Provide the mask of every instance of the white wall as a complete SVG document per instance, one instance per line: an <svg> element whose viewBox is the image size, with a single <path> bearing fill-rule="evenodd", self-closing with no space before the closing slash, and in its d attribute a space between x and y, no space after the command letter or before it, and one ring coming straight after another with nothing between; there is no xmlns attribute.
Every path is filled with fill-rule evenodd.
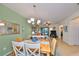
<svg viewBox="0 0 79 59"><path fill-rule="evenodd" d="M68 32L63 31L65 32L62 34L64 34L63 38L64 42L65 42L71 45L79 45L79 18L75 19L72 18L74 18L78 16L79 16L79 11L75 12L74 14L67 18L63 21L60 23L64 25L64 26L68 26Z"/></svg>

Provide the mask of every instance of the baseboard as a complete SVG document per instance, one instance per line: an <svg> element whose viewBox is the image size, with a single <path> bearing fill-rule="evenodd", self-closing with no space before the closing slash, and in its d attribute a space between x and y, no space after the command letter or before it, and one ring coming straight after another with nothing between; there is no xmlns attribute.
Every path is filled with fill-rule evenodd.
<svg viewBox="0 0 79 59"><path fill-rule="evenodd" d="M9 52L3 55L4 56L9 56L9 54L10 54L14 51L9 51Z"/></svg>

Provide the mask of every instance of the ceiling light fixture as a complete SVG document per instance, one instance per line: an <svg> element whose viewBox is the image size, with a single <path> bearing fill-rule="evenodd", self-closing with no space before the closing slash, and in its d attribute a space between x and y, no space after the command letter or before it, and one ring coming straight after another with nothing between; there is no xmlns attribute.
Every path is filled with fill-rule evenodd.
<svg viewBox="0 0 79 59"><path fill-rule="evenodd" d="M36 14L37 19L35 18L30 18L30 20L27 20L29 24L30 23L33 25L39 25L41 22L40 18L39 20ZM35 7L36 9L36 5L33 5L34 13L35 15L36 12Z"/></svg>
<svg viewBox="0 0 79 59"><path fill-rule="evenodd" d="M45 26L50 26L51 24L51 22L50 21L46 21L45 24Z"/></svg>

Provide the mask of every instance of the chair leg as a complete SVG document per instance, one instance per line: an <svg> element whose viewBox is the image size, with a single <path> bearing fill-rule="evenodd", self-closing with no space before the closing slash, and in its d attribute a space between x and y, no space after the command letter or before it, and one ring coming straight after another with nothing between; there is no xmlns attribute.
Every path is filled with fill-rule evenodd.
<svg viewBox="0 0 79 59"><path fill-rule="evenodd" d="M50 53L47 53L47 56L50 56Z"/></svg>

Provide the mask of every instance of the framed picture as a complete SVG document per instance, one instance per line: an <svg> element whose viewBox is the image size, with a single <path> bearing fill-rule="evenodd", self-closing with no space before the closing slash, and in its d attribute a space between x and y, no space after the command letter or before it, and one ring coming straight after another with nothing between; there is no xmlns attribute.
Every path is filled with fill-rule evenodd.
<svg viewBox="0 0 79 59"><path fill-rule="evenodd" d="M13 23L6 21L0 20L1 21L0 24L0 35L4 35L11 34L20 34L20 25L15 23Z"/></svg>
<svg viewBox="0 0 79 59"><path fill-rule="evenodd" d="M9 34L13 33L11 34L19 34L20 32L20 28L19 24L12 23L8 23L10 24L7 24L6 28L7 26L7 33Z"/></svg>
<svg viewBox="0 0 79 59"><path fill-rule="evenodd" d="M68 32L68 26L64 26L64 31L67 32Z"/></svg>
<svg viewBox="0 0 79 59"><path fill-rule="evenodd" d="M41 31L42 36L44 33L44 35L48 35L49 37L49 28L47 27L43 27L42 26Z"/></svg>

